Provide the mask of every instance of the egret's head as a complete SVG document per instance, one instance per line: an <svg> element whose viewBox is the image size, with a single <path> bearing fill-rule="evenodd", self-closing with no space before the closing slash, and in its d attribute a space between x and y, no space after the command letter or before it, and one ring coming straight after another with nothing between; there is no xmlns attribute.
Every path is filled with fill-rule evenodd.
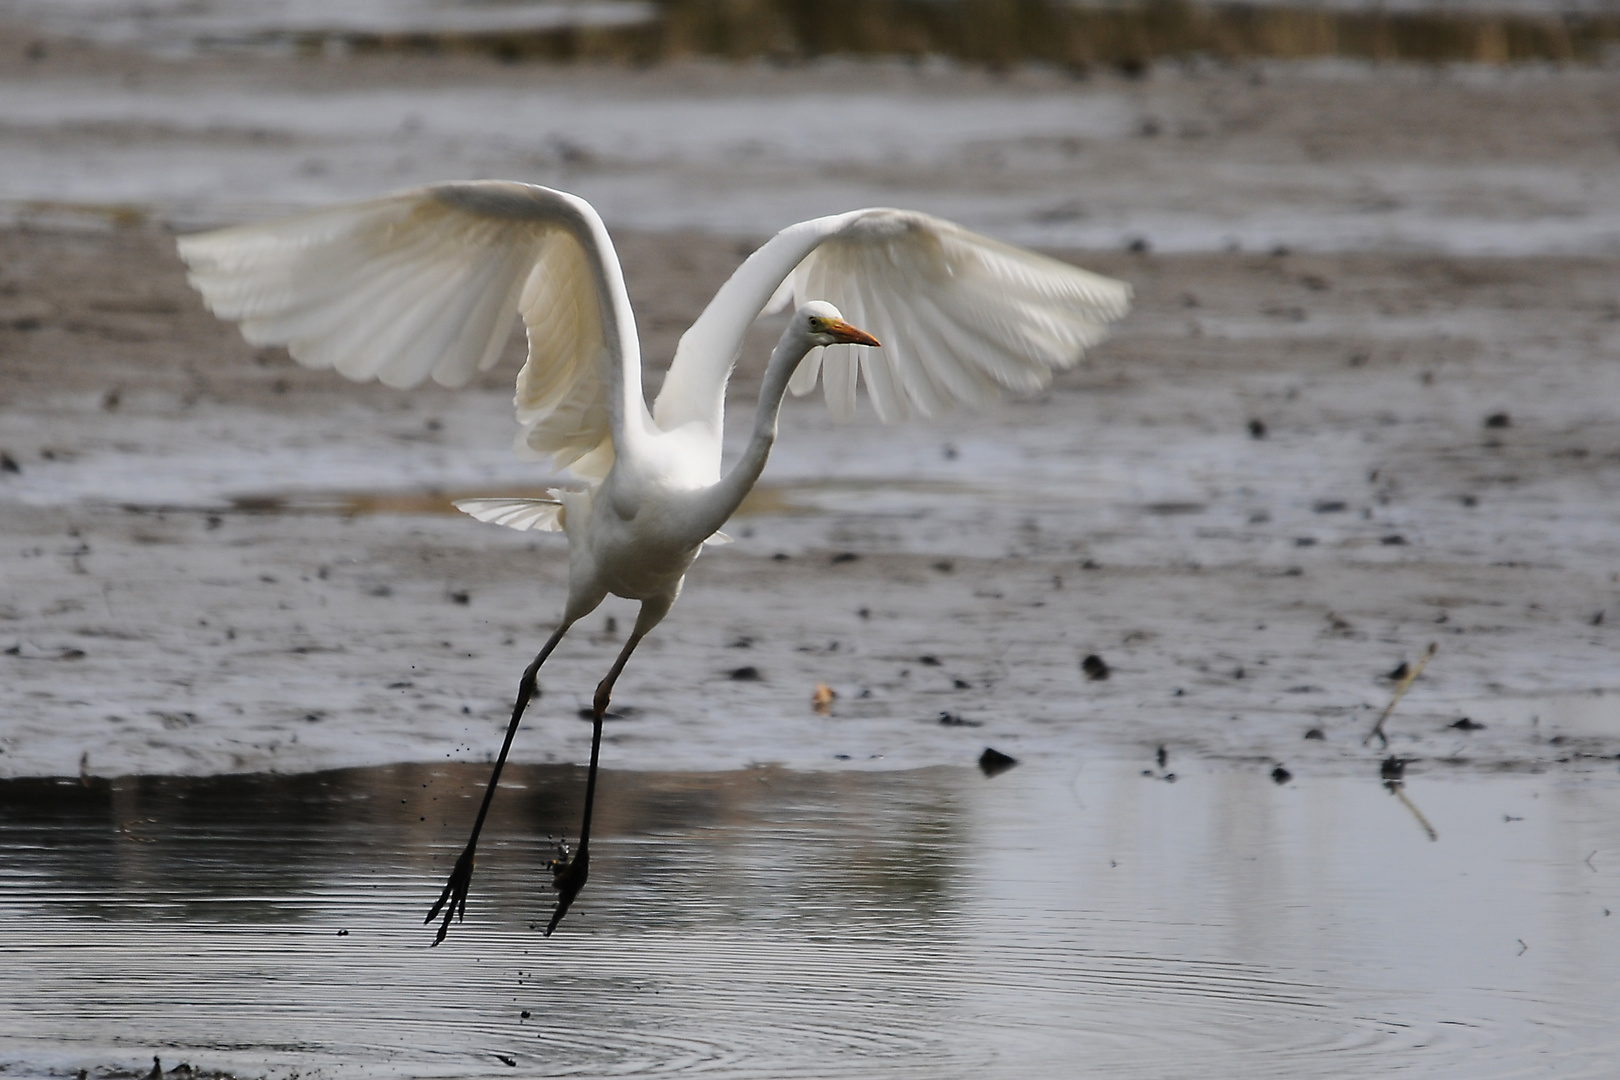
<svg viewBox="0 0 1620 1080"><path fill-rule="evenodd" d="M806 335L816 346L842 343L850 343L876 347L880 344L875 338L845 321L838 309L832 304L822 301L812 301L799 308L794 317L800 322Z"/></svg>

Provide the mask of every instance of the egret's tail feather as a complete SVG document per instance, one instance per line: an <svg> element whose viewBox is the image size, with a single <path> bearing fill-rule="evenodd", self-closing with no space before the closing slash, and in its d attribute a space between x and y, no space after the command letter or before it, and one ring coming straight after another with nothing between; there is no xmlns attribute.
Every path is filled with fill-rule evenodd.
<svg viewBox="0 0 1620 1080"><path fill-rule="evenodd" d="M458 500L453 503L456 508L480 521L501 525L519 530L562 531L564 527L563 503L557 499L515 498L475 498Z"/></svg>

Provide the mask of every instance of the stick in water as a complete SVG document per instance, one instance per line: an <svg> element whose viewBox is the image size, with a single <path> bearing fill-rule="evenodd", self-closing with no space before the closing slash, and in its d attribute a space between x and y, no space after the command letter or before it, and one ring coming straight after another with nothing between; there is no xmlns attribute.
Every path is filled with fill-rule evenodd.
<svg viewBox="0 0 1620 1080"><path fill-rule="evenodd" d="M1431 642L1424 654L1395 688L1391 701L1380 716L1372 729L1362 742L1365 747L1375 737L1380 740L1381 747L1387 747L1389 741L1383 730L1385 722L1407 691L1437 652L1437 643Z"/></svg>

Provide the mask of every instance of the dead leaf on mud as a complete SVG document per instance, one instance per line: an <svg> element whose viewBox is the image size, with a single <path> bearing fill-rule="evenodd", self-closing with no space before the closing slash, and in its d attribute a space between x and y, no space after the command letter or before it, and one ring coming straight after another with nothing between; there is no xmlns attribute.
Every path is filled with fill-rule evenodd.
<svg viewBox="0 0 1620 1080"><path fill-rule="evenodd" d="M817 714L825 716L830 715L831 706L837 695L827 684L818 681L812 695L811 702L813 709Z"/></svg>

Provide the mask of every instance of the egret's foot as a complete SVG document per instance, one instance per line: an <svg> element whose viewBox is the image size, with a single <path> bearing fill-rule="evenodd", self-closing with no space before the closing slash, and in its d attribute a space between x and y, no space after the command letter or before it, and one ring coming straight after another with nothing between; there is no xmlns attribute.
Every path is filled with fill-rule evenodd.
<svg viewBox="0 0 1620 1080"><path fill-rule="evenodd" d="M445 939L452 919L460 920L464 917L467 897L475 862L475 848L469 847L461 854L443 891L425 918L424 923L431 923L444 908L443 920L433 943L434 947Z"/></svg>
<svg viewBox="0 0 1620 1080"><path fill-rule="evenodd" d="M588 844L582 844L577 854L570 858L565 847L561 849L560 857L549 864L553 877L553 886L558 894L557 906L544 932L548 938L556 928L587 881L589 864Z"/></svg>

